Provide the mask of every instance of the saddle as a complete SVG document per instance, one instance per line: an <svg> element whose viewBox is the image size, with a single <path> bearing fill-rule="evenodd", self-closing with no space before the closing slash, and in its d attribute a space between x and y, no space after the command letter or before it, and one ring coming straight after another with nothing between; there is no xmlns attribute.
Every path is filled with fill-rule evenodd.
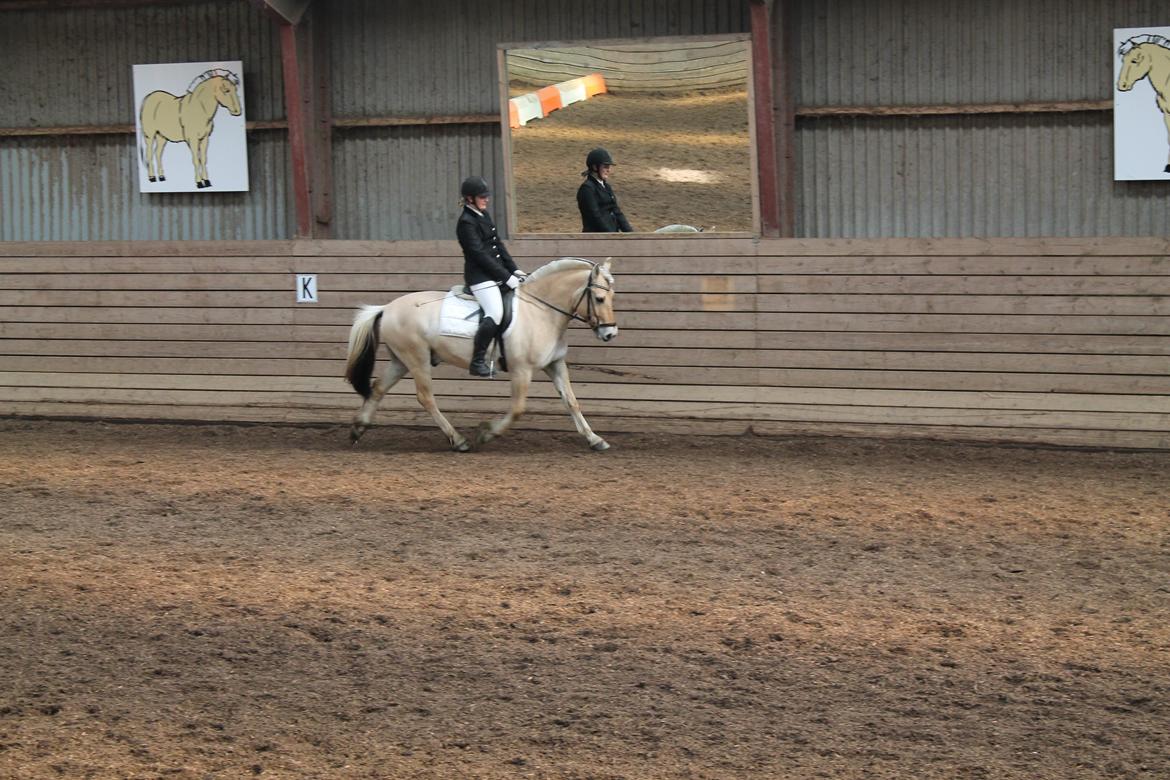
<svg viewBox="0 0 1170 780"><path fill-rule="evenodd" d="M499 366L501 371L507 372L506 354L504 344L504 334L512 321L515 290L504 286L501 290L502 308L502 321L497 324L497 331L493 340L499 357ZM465 284L452 286L450 293L461 299L476 303L476 299ZM482 308L480 308L477 323L483 316Z"/></svg>

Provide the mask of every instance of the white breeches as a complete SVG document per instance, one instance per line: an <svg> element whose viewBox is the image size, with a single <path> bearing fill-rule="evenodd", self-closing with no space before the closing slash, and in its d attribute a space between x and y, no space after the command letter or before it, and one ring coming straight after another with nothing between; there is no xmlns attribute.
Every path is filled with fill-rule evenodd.
<svg viewBox="0 0 1170 780"><path fill-rule="evenodd" d="M471 291L484 311L484 316L492 318L498 326L502 320L503 308L501 294L498 284L493 281L487 281L471 286Z"/></svg>

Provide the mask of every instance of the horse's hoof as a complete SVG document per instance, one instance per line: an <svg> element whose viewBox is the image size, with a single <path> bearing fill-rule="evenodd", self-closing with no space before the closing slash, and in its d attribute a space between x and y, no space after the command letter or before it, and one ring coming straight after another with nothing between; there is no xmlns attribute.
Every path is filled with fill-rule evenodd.
<svg viewBox="0 0 1170 780"><path fill-rule="evenodd" d="M457 452L470 452L472 449L471 445L466 439L462 439L453 445L452 449Z"/></svg>
<svg viewBox="0 0 1170 780"><path fill-rule="evenodd" d="M479 425L476 436L476 445L481 446L487 443L493 439L494 435L491 431L491 424L485 421Z"/></svg>
<svg viewBox="0 0 1170 780"><path fill-rule="evenodd" d="M198 181L197 184L197 188L201 188L200 189L205 187L205 185L202 181Z"/></svg>
<svg viewBox="0 0 1170 780"><path fill-rule="evenodd" d="M205 179L202 186L207 187L211 187L211 183L210 180Z"/></svg>
<svg viewBox="0 0 1170 780"><path fill-rule="evenodd" d="M149 182L154 182L158 181L157 177L150 176L152 177L148 177Z"/></svg>
<svg viewBox="0 0 1170 780"><path fill-rule="evenodd" d="M366 430L368 426L360 426L355 424L351 428L350 435L349 435L351 446L355 444L359 440Z"/></svg>
<svg viewBox="0 0 1170 780"><path fill-rule="evenodd" d="M164 176L159 176L158 179L158 181L166 181L166 177Z"/></svg>
<svg viewBox="0 0 1170 780"><path fill-rule="evenodd" d="M595 451L600 452L608 450L611 446L604 440L600 440L595 443L591 445L591 449Z"/></svg>

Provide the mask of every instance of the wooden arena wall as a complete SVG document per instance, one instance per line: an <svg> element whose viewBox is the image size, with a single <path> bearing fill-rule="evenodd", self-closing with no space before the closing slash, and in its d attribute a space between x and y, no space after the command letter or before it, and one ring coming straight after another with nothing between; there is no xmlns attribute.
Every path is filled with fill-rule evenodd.
<svg viewBox="0 0 1170 780"><path fill-rule="evenodd" d="M1170 241L1159 239L1001 239L761 240L711 237L661 238L635 235L605 239L531 238L510 242L518 261L530 269L557 255L614 256L621 336L606 346L577 325L570 331L572 376L585 413L597 430L780 434L803 433L924 437L1170 449ZM0 243L0 414L174 420L348 423L359 399L341 379L351 309L417 289L443 289L458 279L462 261L455 242L279 242ZM462 426L503 411L508 382L475 380L446 365L437 371L440 405ZM573 431L548 381L541 378L521 426ZM430 425L406 380L384 402L378 422ZM296 273L318 274L320 303L294 303Z"/></svg>

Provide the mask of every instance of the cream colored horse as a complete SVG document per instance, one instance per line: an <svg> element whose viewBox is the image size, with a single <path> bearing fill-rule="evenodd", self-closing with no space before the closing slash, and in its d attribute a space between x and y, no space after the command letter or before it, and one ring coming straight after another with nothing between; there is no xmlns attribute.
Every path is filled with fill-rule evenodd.
<svg viewBox="0 0 1170 780"><path fill-rule="evenodd" d="M1122 60L1122 64L1116 88L1121 91L1130 91L1142 78L1148 78L1155 93L1156 104L1162 113L1170 142L1170 39L1155 34L1144 34L1129 39L1122 43L1118 53ZM1164 171L1170 173L1170 154Z"/></svg>
<svg viewBox="0 0 1170 780"><path fill-rule="evenodd" d="M601 341L609 341L619 335L613 312L614 279L608 261L601 265L579 258L559 258L534 271L517 291L514 306L514 326L504 340L511 385L511 408L502 418L481 424L475 441L479 446L503 434L524 411L534 368L546 371L578 429L594 450L605 450L610 446L592 430L582 415L570 383L565 358L567 351L565 332L572 319L587 323ZM440 335L440 292L409 293L383 306L361 306L349 335L346 380L366 399L352 422L351 442L356 442L370 425L381 398L408 372L414 379L418 401L428 411L456 451L466 452L472 447L437 408L432 388L431 366L442 361L466 368L471 360L471 339ZM370 382L379 343L387 344L391 360L379 379Z"/></svg>
<svg viewBox="0 0 1170 780"><path fill-rule="evenodd" d="M149 93L144 99L140 111L140 121L149 181L166 181L161 158L167 142L186 142L192 156L196 186L202 188L211 186L206 164L208 142L213 129L213 118L221 104L235 117L241 113L238 91L238 78L228 70L216 69L207 71L197 78L184 96L179 97L160 90Z"/></svg>

